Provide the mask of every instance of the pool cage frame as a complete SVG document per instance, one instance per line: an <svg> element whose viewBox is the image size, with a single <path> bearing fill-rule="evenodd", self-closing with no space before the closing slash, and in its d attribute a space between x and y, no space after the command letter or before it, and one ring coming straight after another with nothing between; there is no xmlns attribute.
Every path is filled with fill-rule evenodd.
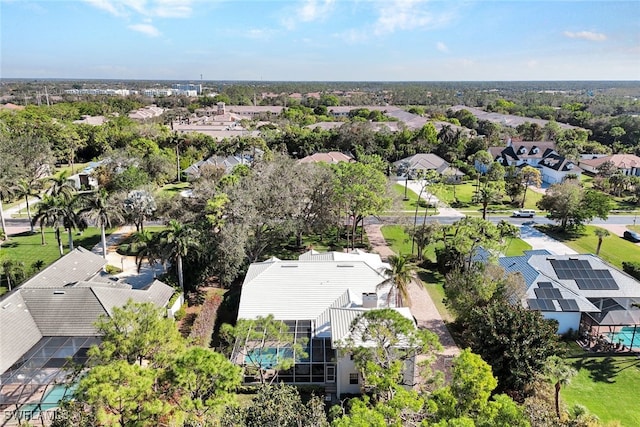
<svg viewBox="0 0 640 427"><path fill-rule="evenodd" d="M333 368L335 376L336 350L332 348L330 337L313 337L314 322L310 320L283 320L283 324L287 327L286 333L293 335L294 344L302 344L305 355L296 354L289 344L266 341L264 336L262 341L248 342L242 349L237 340L234 346L230 359L234 363L245 368L243 383L248 384L254 384L261 381L261 370L264 379L269 382L283 382L291 384L325 384L331 381L327 368ZM279 370L274 368L278 361L278 355L283 355L288 358L293 357L293 365L287 369ZM252 352L257 352L254 358Z"/></svg>
<svg viewBox="0 0 640 427"><path fill-rule="evenodd" d="M595 313L582 313L580 325L580 333L590 349L606 351L621 351L636 352L640 351L640 310L636 309L622 310L612 310ZM624 328L629 328L632 327L631 337L631 341L628 343L616 340L614 335L624 331Z"/></svg>
<svg viewBox="0 0 640 427"><path fill-rule="evenodd" d="M0 410L4 411L4 416L0 426L13 425L17 422L33 421L40 420L41 425L46 425L56 415L49 412L58 407L58 402L46 402L47 396L58 386L65 386L64 396L68 395L73 386L73 379L82 368L87 360L86 352L90 346L101 342L99 337L44 337L29 350L0 377Z"/></svg>

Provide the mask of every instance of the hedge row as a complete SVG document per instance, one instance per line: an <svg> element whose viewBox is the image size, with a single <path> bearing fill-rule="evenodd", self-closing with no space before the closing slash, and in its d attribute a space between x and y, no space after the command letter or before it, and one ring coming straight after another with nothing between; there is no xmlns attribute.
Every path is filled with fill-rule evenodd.
<svg viewBox="0 0 640 427"><path fill-rule="evenodd" d="M219 307L223 300L221 296L216 293L205 301L200 312L192 325L189 337L193 342L194 344L205 347L209 347L215 325L217 313Z"/></svg>
<svg viewBox="0 0 640 427"><path fill-rule="evenodd" d="M622 263L623 271L637 279L640 280L640 263L638 262L626 262L626 261Z"/></svg>

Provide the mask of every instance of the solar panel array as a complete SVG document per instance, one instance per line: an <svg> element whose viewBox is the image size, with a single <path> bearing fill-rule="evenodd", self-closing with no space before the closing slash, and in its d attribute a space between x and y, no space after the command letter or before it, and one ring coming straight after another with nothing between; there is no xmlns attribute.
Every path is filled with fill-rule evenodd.
<svg viewBox="0 0 640 427"><path fill-rule="evenodd" d="M527 301L529 308L533 310L546 311L557 311L554 304L553 305L553 300L549 299L528 299Z"/></svg>
<svg viewBox="0 0 640 427"><path fill-rule="evenodd" d="M609 270L594 270L587 260L570 259L566 260L552 260L550 261L557 275L559 280L574 280L580 290L617 290L619 287L612 276Z"/></svg>
<svg viewBox="0 0 640 427"><path fill-rule="evenodd" d="M580 311L577 302L573 299L556 299L560 307L560 310L557 309L554 303L554 299L548 299L544 298L542 299L528 299L527 303L530 309L534 310L545 311L551 311L576 312Z"/></svg>
<svg viewBox="0 0 640 427"><path fill-rule="evenodd" d="M575 299L563 299L560 290L554 286L552 282L538 282L534 291L536 298L528 299L527 302L530 309L542 311L551 311L576 312L580 310ZM554 303L554 301L558 302L559 310Z"/></svg>
<svg viewBox="0 0 640 427"><path fill-rule="evenodd" d="M555 288L535 288L534 290L535 294L538 299L560 299L563 297L562 296L559 289Z"/></svg>
<svg viewBox="0 0 640 427"><path fill-rule="evenodd" d="M559 299L558 302L562 310L562 311L569 312L575 312L580 311L577 302L573 299Z"/></svg>

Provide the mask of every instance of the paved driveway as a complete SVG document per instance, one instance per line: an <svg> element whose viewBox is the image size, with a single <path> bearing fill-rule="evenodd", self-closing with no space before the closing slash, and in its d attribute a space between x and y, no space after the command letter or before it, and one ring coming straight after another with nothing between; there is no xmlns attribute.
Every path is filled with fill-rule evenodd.
<svg viewBox="0 0 640 427"><path fill-rule="evenodd" d="M578 253L561 242L560 242L539 231L531 226L523 225L520 230L520 238L532 246L532 249L545 249L554 254L559 255L573 255Z"/></svg>

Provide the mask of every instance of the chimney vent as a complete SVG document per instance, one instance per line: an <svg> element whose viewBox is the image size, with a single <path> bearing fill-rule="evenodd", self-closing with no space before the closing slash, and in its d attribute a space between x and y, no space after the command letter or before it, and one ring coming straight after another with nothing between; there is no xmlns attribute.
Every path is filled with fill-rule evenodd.
<svg viewBox="0 0 640 427"><path fill-rule="evenodd" d="M373 293L363 293L362 296L362 307L365 308L377 308L377 295L374 291Z"/></svg>

